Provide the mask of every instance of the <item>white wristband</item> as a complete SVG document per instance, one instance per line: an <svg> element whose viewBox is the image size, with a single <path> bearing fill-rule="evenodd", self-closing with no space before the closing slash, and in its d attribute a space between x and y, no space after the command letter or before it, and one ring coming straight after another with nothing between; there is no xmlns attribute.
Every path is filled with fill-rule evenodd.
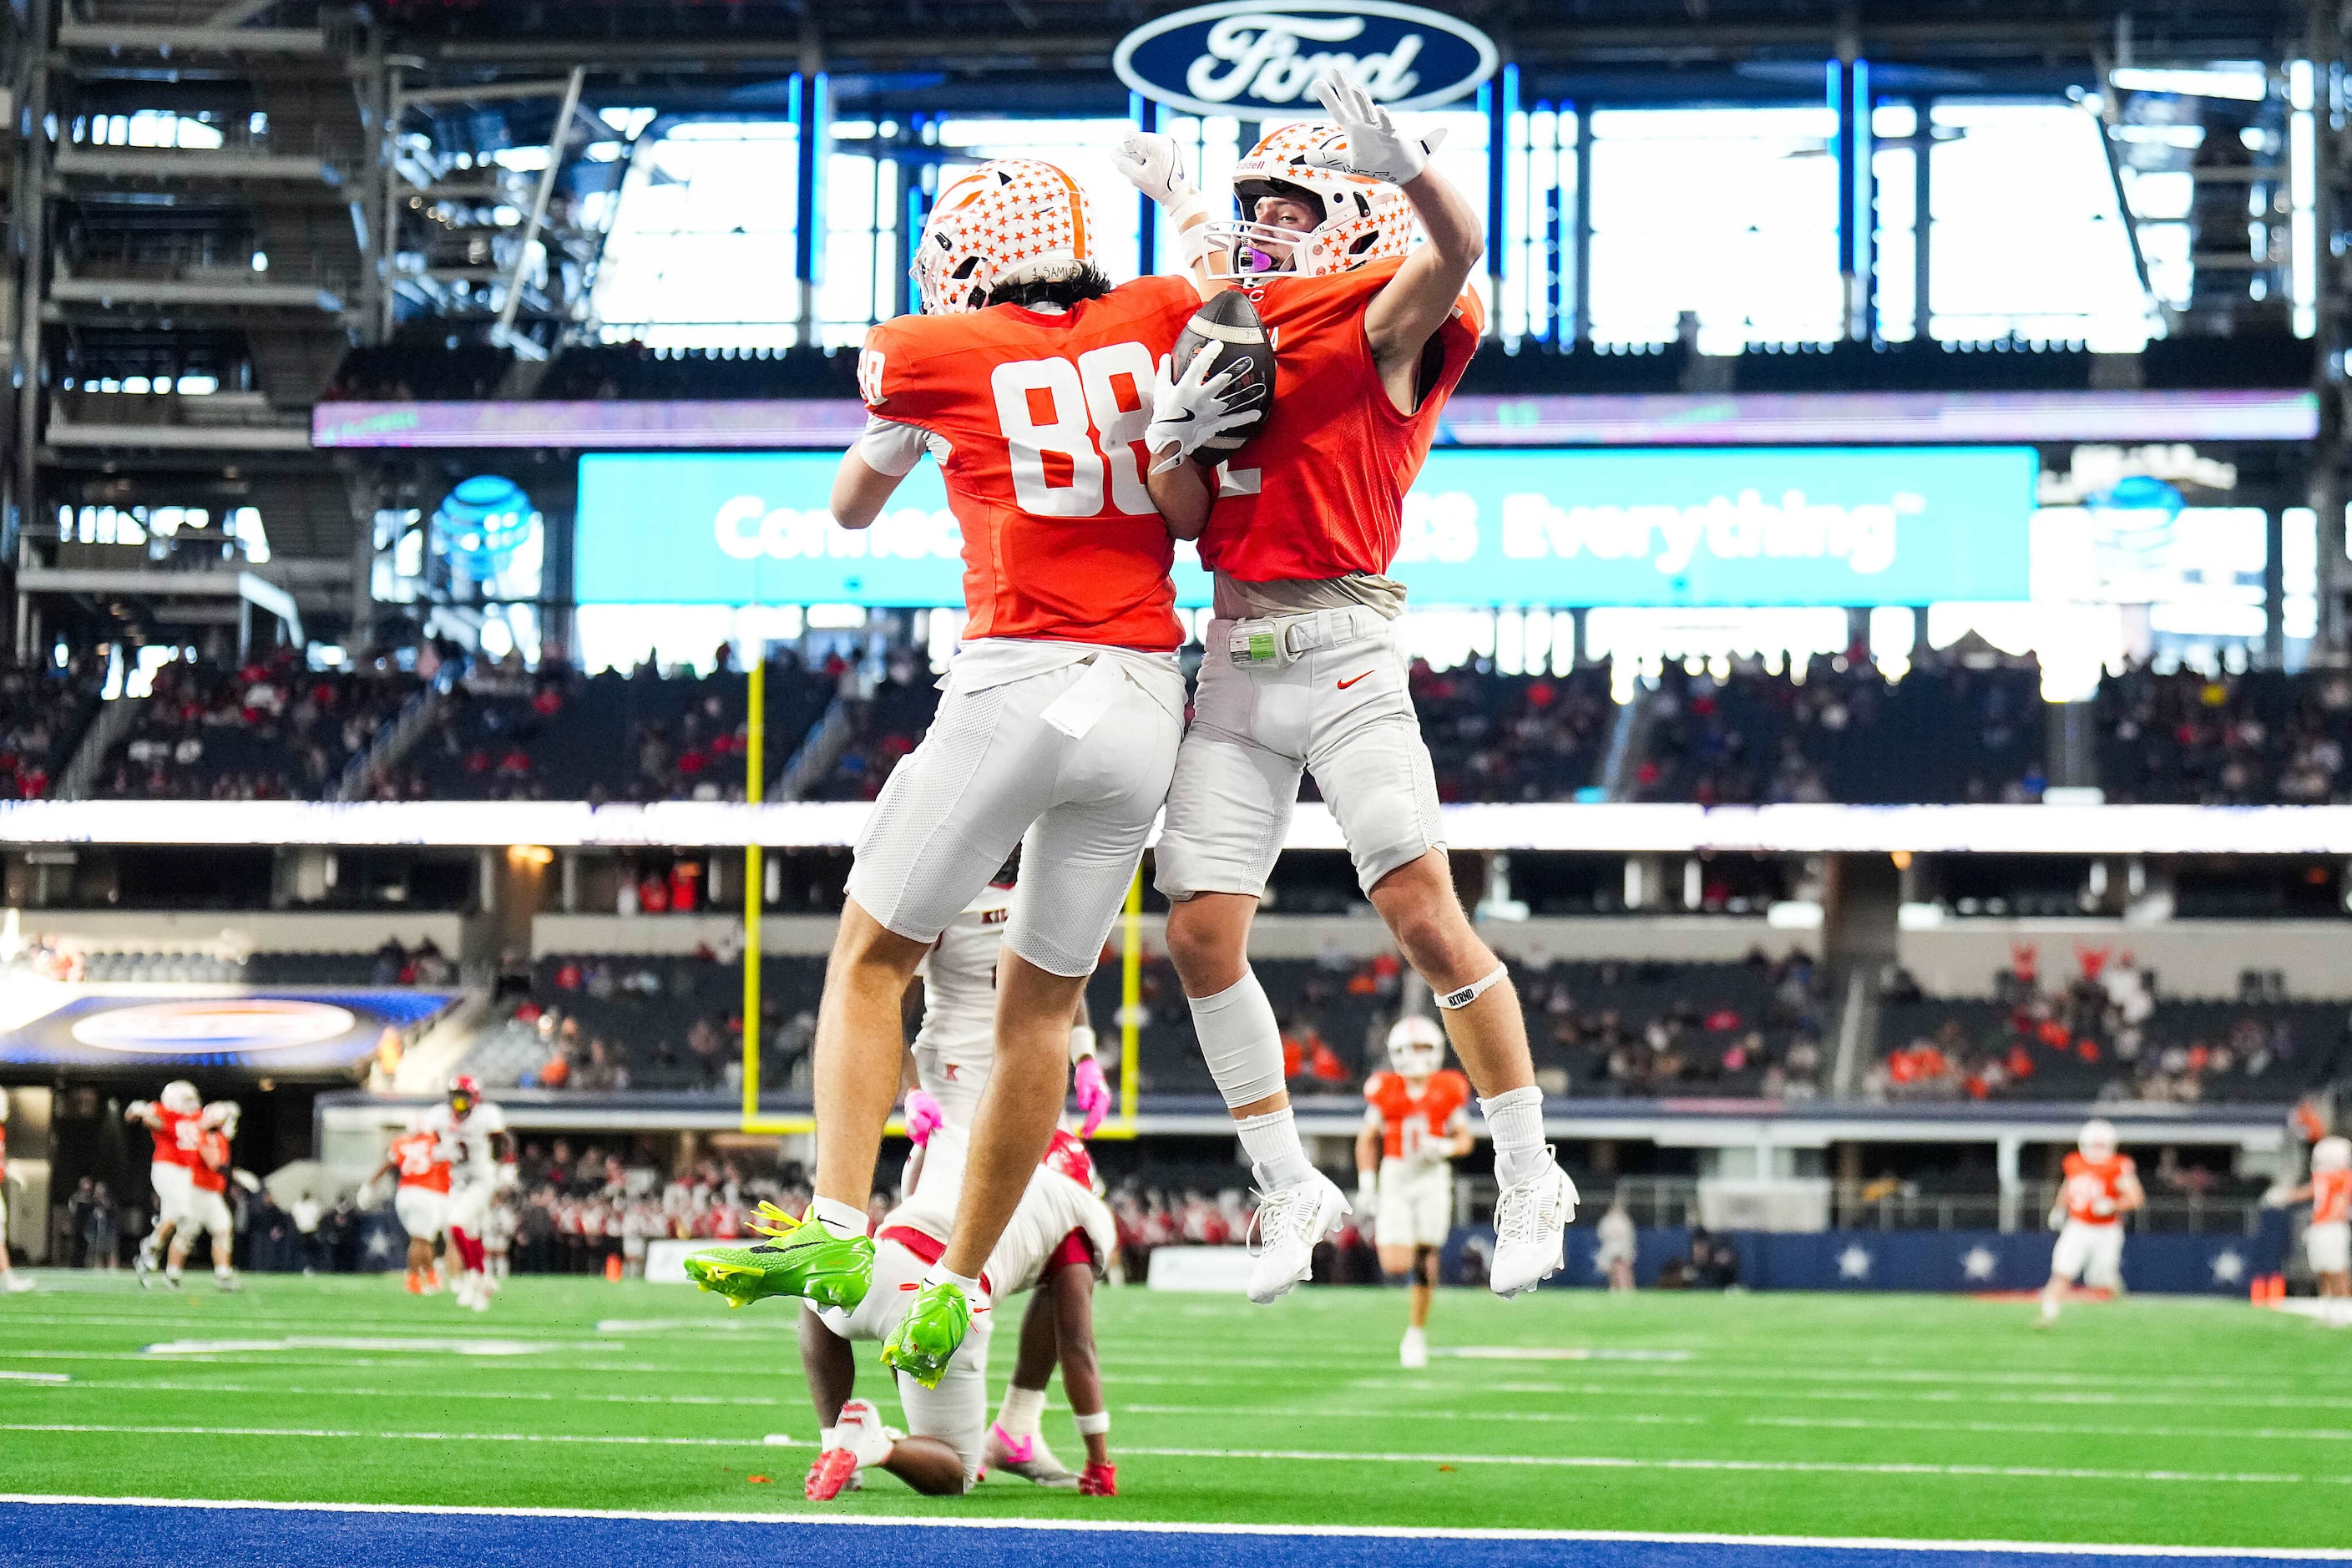
<svg viewBox="0 0 2352 1568"><path fill-rule="evenodd" d="M1073 1064L1096 1055L1097 1043L1096 1032L1091 1026L1082 1025L1072 1027L1069 1038L1070 1059Z"/></svg>
<svg viewBox="0 0 2352 1568"><path fill-rule="evenodd" d="M1098 1436L1107 1434L1110 1426L1110 1415L1108 1409L1091 1414L1074 1414L1074 1424L1077 1432L1082 1436Z"/></svg>
<svg viewBox="0 0 2352 1568"><path fill-rule="evenodd" d="M1207 204L1203 196L1196 191L1163 211L1163 216L1176 242L1179 257L1188 268L1202 260L1209 250L1209 226L1206 220Z"/></svg>
<svg viewBox="0 0 2352 1568"><path fill-rule="evenodd" d="M1466 1006L1491 987L1507 978L1507 966L1498 963L1496 969L1482 978L1452 991L1434 994L1433 1000L1440 1008L1454 1011Z"/></svg>

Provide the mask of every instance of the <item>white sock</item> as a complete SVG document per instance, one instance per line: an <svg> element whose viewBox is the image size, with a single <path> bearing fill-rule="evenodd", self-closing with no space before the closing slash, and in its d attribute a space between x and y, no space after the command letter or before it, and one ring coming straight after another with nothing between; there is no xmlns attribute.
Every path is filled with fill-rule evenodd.
<svg viewBox="0 0 2352 1568"><path fill-rule="evenodd" d="M1540 1174L1551 1158L1544 1141L1542 1089L1531 1086L1480 1100L1480 1106L1494 1143L1497 1180L1506 1188Z"/></svg>
<svg viewBox="0 0 2352 1568"><path fill-rule="evenodd" d="M835 1426L827 1426L821 1428L820 1441L821 1451L829 1451L841 1446L839 1435L839 1428Z"/></svg>
<svg viewBox="0 0 2352 1568"><path fill-rule="evenodd" d="M1046 1391L1043 1389L1030 1390L1013 1384L1008 1386L997 1417L997 1424L1007 1435L1016 1438L1030 1437L1038 1433L1046 1399Z"/></svg>
<svg viewBox="0 0 2352 1568"><path fill-rule="evenodd" d="M1282 1091L1285 1086L1280 1030L1274 1010L1254 972L1245 969L1243 978L1230 988L1205 998L1187 999L1204 1060L1229 1109L1255 1103Z"/></svg>
<svg viewBox="0 0 2352 1568"><path fill-rule="evenodd" d="M1304 1152L1291 1108L1241 1120L1235 1123L1240 1141L1260 1180L1270 1188L1291 1186L1310 1177L1314 1168Z"/></svg>
<svg viewBox="0 0 2352 1568"><path fill-rule="evenodd" d="M952 1283L961 1288L969 1300L977 1300L982 1294L978 1278L962 1276L946 1269L943 1263L932 1265L924 1276L924 1284Z"/></svg>
<svg viewBox="0 0 2352 1568"><path fill-rule="evenodd" d="M830 1234L838 1238L847 1238L865 1236L867 1232L867 1216L865 1210L856 1205L820 1196L813 1200L810 1211Z"/></svg>

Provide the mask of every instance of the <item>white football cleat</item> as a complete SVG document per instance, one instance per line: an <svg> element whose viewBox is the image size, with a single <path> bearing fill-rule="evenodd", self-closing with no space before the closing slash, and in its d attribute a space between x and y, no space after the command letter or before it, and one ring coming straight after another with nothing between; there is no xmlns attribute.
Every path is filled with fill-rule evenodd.
<svg viewBox="0 0 2352 1568"><path fill-rule="evenodd" d="M838 1446L823 1453L806 1480L804 1491L808 1500L827 1501L837 1496L859 1470L887 1462L896 1444L871 1402L855 1398L844 1405L836 1419L835 1431Z"/></svg>
<svg viewBox="0 0 2352 1568"><path fill-rule="evenodd" d="M1408 1327L1400 1347L1400 1366L1406 1370L1423 1370L1428 1366L1429 1353L1425 1331L1416 1327Z"/></svg>
<svg viewBox="0 0 2352 1568"><path fill-rule="evenodd" d="M1312 1171L1307 1178L1292 1185L1258 1192L1260 1202L1250 1226L1258 1247L1247 1288L1248 1299L1260 1305L1275 1301L1309 1276L1314 1247L1336 1231L1351 1208L1337 1185L1318 1171Z"/></svg>
<svg viewBox="0 0 2352 1568"><path fill-rule="evenodd" d="M1507 1300L1529 1290L1564 1266L1564 1229L1574 1218L1579 1194L1570 1180L1553 1158L1536 1177L1504 1188L1496 1213L1496 1247L1490 1273L1490 1289Z"/></svg>
<svg viewBox="0 0 2352 1568"><path fill-rule="evenodd" d="M1080 1478L1054 1457L1041 1434L1016 1440L1004 1432L1001 1425L992 1423L985 1439L982 1471L1002 1470L1050 1489L1076 1489Z"/></svg>
<svg viewBox="0 0 2352 1568"><path fill-rule="evenodd" d="M27 1293L33 1291L36 1288L32 1280L11 1272L6 1277L5 1289L7 1294Z"/></svg>

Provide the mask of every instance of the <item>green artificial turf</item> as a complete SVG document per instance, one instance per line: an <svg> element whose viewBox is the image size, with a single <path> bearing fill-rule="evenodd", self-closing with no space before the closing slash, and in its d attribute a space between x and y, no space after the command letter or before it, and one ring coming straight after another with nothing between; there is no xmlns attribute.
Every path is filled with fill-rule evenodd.
<svg viewBox="0 0 2352 1568"><path fill-rule="evenodd" d="M1608 1296L1555 1289L1510 1304L1465 1289L1439 1298L1426 1372L1397 1368L1402 1297L1373 1289L1305 1289L1274 1307L1129 1289L1101 1291L1097 1310L1122 1496L1099 1501L993 1477L969 1500L920 1500L886 1476L834 1506L843 1510L990 1516L2323 1547L2352 1545L2352 1333L2226 1301L2147 1299L2073 1308L2053 1333L2033 1331L2031 1304L1906 1295ZM0 1492L658 1510L797 1510L814 1436L787 1303L732 1311L687 1287L516 1278L485 1317L403 1293L398 1277L250 1277L245 1295L140 1293L126 1276L44 1275L42 1292L0 1299ZM1045 1432L1066 1460L1081 1453L1057 1397ZM895 1414L898 1402L864 1346L860 1386ZM1002 1333L992 1382L1001 1389L1012 1337Z"/></svg>

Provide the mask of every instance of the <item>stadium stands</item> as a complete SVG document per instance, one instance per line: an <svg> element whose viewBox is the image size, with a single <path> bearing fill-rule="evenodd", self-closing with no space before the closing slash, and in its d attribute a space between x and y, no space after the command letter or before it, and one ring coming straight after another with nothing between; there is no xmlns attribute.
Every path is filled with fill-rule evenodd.
<svg viewBox="0 0 2352 1568"><path fill-rule="evenodd" d="M176 659L158 666L140 713L103 761L94 793L101 798L167 799L320 799L332 796L352 760L364 752L374 734L422 690L423 682L386 662L356 671L311 671L292 650L283 649L236 668Z"/></svg>
<svg viewBox="0 0 2352 1568"><path fill-rule="evenodd" d="M2120 803L2225 805L2269 804L2315 805L2352 799L2352 782L2345 776L2346 747L2352 739L2352 680L2340 671L2315 670L2294 676L2273 670L2209 676L2184 668L2166 675L2145 669L2108 678L2101 686L2095 710L2106 798Z"/></svg>
<svg viewBox="0 0 2352 1568"><path fill-rule="evenodd" d="M49 664L23 665L11 662L0 666L0 798L37 799L48 795L71 757L77 743L97 710L104 671L94 661L85 660L64 669Z"/></svg>

